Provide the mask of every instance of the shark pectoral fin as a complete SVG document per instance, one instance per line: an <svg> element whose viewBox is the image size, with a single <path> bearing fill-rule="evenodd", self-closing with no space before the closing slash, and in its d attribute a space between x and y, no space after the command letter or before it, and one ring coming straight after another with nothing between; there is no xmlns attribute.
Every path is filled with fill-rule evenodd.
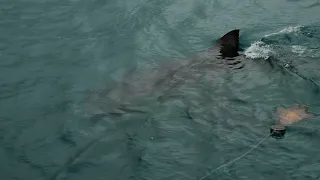
<svg viewBox="0 0 320 180"><path fill-rule="evenodd" d="M227 33L215 42L220 46L220 52L223 57L234 57L240 55L238 54L239 46L239 29L235 29Z"/></svg>

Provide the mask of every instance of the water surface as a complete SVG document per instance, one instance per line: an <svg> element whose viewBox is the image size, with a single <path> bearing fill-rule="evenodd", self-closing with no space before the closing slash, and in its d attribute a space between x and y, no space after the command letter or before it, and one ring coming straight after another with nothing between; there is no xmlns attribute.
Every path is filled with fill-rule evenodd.
<svg viewBox="0 0 320 180"><path fill-rule="evenodd" d="M44 179L76 180L99 179L121 180L130 179L199 179L210 170L243 154L268 134L269 128L275 121L274 109L279 106L290 106L296 103L310 105L309 111L317 114L320 109L319 102L320 37L319 2L315 0L259 1L212 0L198 1L194 0L148 1L143 0L95 1L74 0L66 1L16 1L0 1L0 173L1 179L31 180ZM159 94L145 96L135 101L132 106L141 112L128 112L121 116L97 116L99 104L88 103L87 99L94 92L105 92L107 88L117 87L118 82L132 69L147 76L151 69L175 60L181 62L210 47L212 42L235 27L241 30L241 45L248 59L245 68L236 71L220 68L209 71L197 81L172 88ZM268 139L254 151L237 162L210 175L207 179L291 179L318 179L320 170L319 142L319 117L314 118L290 128L283 140ZM158 100L160 95L165 98Z"/></svg>

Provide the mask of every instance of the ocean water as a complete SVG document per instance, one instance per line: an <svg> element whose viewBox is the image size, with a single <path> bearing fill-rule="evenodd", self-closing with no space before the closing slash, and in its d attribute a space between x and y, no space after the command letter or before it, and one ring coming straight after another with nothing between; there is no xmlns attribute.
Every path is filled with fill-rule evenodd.
<svg viewBox="0 0 320 180"><path fill-rule="evenodd" d="M316 0L276 0L264 1L246 0L242 1L228 0L147 0L89 1L79 0L59 1L53 0L43 1L2 1L0 6L0 180L101 180L162 180L199 179L212 170L242 155L268 135L270 126L276 121L275 109L282 106L289 107L295 104L307 104L311 113L316 114L313 118L290 127L283 139L268 138L252 152L235 162L210 174L205 179L220 180L237 179L242 180L287 179L293 180L320 179L319 130L320 120L317 115L320 109L319 87L320 83L320 3ZM243 69L233 70L209 64L207 71L194 80L182 77L177 86L159 87L156 93L138 95L125 88L119 96L122 79L128 79L129 83L135 83L134 76L143 82L135 87L149 89L156 72L170 72L174 62L180 63L188 61L193 55L208 49L214 41L227 32L236 28L240 30L240 45L246 58ZM109 101L127 104L131 107L107 116L103 113L113 109L115 104L106 105ZM197 73L189 71L187 75Z"/></svg>

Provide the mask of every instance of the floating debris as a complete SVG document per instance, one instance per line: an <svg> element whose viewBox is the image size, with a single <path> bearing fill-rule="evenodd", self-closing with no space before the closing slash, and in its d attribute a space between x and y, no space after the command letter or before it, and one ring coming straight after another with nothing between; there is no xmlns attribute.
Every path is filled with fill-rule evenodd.
<svg viewBox="0 0 320 180"><path fill-rule="evenodd" d="M274 125L273 124L270 128L270 133L272 137L277 138L283 138L286 132L286 127L282 125L278 124Z"/></svg>
<svg viewBox="0 0 320 180"><path fill-rule="evenodd" d="M276 110L276 115L278 118L280 124L287 126L287 125L291 125L303 120L312 118L313 116L313 114L307 112L308 105L294 105L293 107L289 108L278 107Z"/></svg>

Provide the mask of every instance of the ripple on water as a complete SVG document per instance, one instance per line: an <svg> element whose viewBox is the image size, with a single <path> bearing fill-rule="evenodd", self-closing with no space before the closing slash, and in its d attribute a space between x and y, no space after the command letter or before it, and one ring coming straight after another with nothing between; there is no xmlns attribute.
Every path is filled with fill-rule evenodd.
<svg viewBox="0 0 320 180"><path fill-rule="evenodd" d="M181 58L185 56L180 52L179 53L178 47L170 43L171 41L167 35L167 34L166 30L160 28L158 24L151 24L150 26L144 27L142 31L140 31L137 35L137 40L136 38L137 43L141 45L139 49L140 49L140 51L141 55L147 58L153 62L152 57L157 56L163 56L164 54L168 57L179 57Z"/></svg>
<svg viewBox="0 0 320 180"><path fill-rule="evenodd" d="M295 3L283 4L279 1L258 3L254 1L195 1L172 0L158 1L141 0L97 1L69 0L70 1L17 2L1 3L0 14L3 18L0 22L0 62L1 68L0 75L0 143L1 175L6 179L14 178L39 179L49 178L88 179L92 178L127 179L194 179L214 168L239 156L248 150L268 133L270 124L274 123L273 108L281 104L291 105L293 101L300 102L315 102L319 100L309 91L311 86L297 76L287 74L271 68L262 60L281 50L285 52L281 57L290 58L300 65L299 69L309 73L311 69L318 70L318 34L319 30L289 27L271 34L260 41L252 43L246 52L248 57L257 57L255 61L248 60L246 68L236 72L226 72L220 68L211 72L195 72L191 70L175 79L186 84L174 87L165 92L166 98L163 102L148 102L144 105L154 110L147 114L126 115L120 118L99 117L93 118L70 112L70 104L82 101L82 95L75 91L75 87L91 88L92 84L103 84L111 78L106 72L113 71L115 67L126 68L128 62L137 62L149 67L163 58L185 58L190 51L206 49L209 43L225 31L235 26L256 29L252 24L262 24L263 30L275 28L274 24L284 24L301 20L303 14L305 22L318 16L305 16L306 12L293 8ZM228 167L212 175L208 178L235 179L301 179L306 178L317 179L319 170L318 131L311 128L319 126L316 121L309 121L308 124L290 128L285 139L280 140L268 139L252 153ZM315 12L318 3L300 2L311 5L309 9ZM142 76L151 81L153 74L147 71ZM194 79L184 79L186 74L192 74ZM93 62L98 66L99 73L95 67L90 68ZM275 44L289 47L279 48ZM120 72L115 79L119 81ZM311 63L309 57L315 58ZM265 7L269 10L260 10Z"/></svg>

